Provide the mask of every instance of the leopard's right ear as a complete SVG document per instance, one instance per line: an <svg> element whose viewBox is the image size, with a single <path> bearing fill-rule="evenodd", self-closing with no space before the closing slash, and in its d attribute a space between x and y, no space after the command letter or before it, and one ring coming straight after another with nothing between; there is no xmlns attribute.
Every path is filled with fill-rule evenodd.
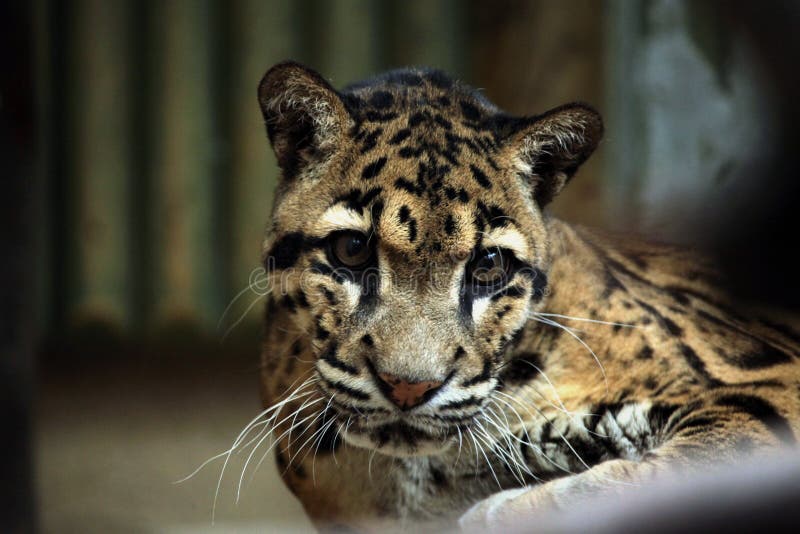
<svg viewBox="0 0 800 534"><path fill-rule="evenodd" d="M351 124L352 120L336 90L316 72L296 62L288 61L277 64L268 70L259 84L258 97L269 138L285 180L291 180L309 165L325 162Z"/></svg>

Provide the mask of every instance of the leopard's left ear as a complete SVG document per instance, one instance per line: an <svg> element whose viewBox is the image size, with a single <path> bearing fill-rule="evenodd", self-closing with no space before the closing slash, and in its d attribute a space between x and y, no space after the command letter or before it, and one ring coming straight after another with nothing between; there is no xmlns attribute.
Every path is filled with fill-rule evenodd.
<svg viewBox="0 0 800 534"><path fill-rule="evenodd" d="M520 173L532 186L535 199L540 206L548 204L561 190L596 148L603 134L603 125L601 115L590 106L579 103L573 103L555 108L541 115L518 120L512 132L508 135L505 146Z"/></svg>

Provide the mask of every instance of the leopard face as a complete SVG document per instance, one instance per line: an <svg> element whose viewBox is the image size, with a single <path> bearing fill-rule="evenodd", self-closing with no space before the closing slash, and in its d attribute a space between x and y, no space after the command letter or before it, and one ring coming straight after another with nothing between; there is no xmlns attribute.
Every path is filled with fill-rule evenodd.
<svg viewBox="0 0 800 534"><path fill-rule="evenodd" d="M453 446L501 381L507 352L547 290L548 238L542 210L594 149L603 131L598 114L582 104L567 105L540 116L517 118L504 114L480 95L436 71L412 70L394 71L370 83L336 91L317 74L295 63L282 63L269 70L259 87L259 97L271 142L282 171L270 233L264 245L264 264L275 285L270 314L287 313L299 334L295 345L307 344L314 359L310 370L324 403L344 424L340 435L351 444L394 456L432 455Z"/></svg>

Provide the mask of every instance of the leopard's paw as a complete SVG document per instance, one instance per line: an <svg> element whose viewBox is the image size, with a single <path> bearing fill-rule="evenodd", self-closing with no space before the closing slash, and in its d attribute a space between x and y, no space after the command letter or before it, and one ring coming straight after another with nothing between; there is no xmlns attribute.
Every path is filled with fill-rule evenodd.
<svg viewBox="0 0 800 534"><path fill-rule="evenodd" d="M462 530L466 532L484 532L491 530L505 528L514 523L516 519L530 513L537 499L538 487L523 487L499 492L475 504L460 518L459 523Z"/></svg>

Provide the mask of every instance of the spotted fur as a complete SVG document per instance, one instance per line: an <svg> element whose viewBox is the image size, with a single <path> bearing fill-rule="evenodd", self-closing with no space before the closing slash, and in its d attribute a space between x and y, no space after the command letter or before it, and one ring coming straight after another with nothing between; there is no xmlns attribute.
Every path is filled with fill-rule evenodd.
<svg viewBox="0 0 800 534"><path fill-rule="evenodd" d="M742 455L795 442L800 428L798 337L788 328L738 314L714 284L718 275L706 261L682 250L603 235L547 217L542 211L595 149L604 129L598 113L584 104L570 104L534 117L514 117L504 113L477 92L436 70L402 69L338 91L312 70L288 61L267 71L258 92L270 140L283 170L263 257L274 287L268 302L261 388L266 408L294 394L277 431L277 458L285 480L317 524L376 530L387 524L450 524L472 505L503 489L528 487L508 499L516 508L568 502L570 494L603 489L613 481L640 481L654 473L699 462L731 461ZM513 276L490 294L476 294L465 280L465 267L478 250L495 247L514 259ZM332 232L355 230L372 238L378 259L371 272L357 274L332 265L328 242ZM414 409L402 410L393 404L378 380L380 373L443 384Z"/></svg>

